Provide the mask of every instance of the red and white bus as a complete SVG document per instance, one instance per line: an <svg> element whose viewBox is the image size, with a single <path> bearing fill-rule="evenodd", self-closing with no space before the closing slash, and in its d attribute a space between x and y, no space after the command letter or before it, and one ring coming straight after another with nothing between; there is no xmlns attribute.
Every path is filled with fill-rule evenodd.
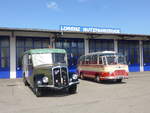
<svg viewBox="0 0 150 113"><path fill-rule="evenodd" d="M99 82L102 80L114 80L121 83L122 79L127 79L128 77L128 65L127 65L125 56L124 56L113 51L102 51L104 52L100 52L90 53L86 55L81 56L78 62L78 72L79 76L81 79L88 78L92 78Z"/></svg>

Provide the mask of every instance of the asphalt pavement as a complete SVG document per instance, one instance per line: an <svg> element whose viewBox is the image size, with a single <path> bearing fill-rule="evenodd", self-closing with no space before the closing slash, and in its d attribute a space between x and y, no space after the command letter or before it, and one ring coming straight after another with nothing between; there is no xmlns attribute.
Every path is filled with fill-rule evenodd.
<svg viewBox="0 0 150 113"><path fill-rule="evenodd" d="M150 72L142 72L138 73L130 73L129 78L130 79L125 80L121 83L108 82L102 83L97 83L91 80L80 80L80 84L78 86L78 91L76 94L70 95L64 92L55 91L51 90L51 91L45 93L44 97L37 98L29 87L24 86L22 79L0 79L0 113L150 113Z"/></svg>

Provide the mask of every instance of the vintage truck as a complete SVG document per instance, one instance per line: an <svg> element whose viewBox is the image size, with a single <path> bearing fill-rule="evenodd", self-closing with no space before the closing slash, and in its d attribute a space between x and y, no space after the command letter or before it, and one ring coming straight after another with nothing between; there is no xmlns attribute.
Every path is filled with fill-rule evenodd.
<svg viewBox="0 0 150 113"><path fill-rule="evenodd" d="M32 49L25 52L23 56L23 62L22 60L23 68L23 81L25 85L29 85L33 90L35 94L37 97L42 96L43 92L43 89L47 89L51 88L60 90L64 89L70 93L76 93L77 88L77 84L79 84L78 76L76 73L72 73L68 71L67 54L65 50L63 49L58 49L48 48L46 49Z"/></svg>

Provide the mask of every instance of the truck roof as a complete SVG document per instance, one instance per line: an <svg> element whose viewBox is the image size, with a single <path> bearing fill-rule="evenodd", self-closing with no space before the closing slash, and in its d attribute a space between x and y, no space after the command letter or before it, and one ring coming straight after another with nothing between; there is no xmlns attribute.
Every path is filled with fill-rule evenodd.
<svg viewBox="0 0 150 113"><path fill-rule="evenodd" d="M50 53L65 53L67 52L63 49L58 49L50 48L46 48L44 49L32 49L25 52L25 54L37 54Z"/></svg>

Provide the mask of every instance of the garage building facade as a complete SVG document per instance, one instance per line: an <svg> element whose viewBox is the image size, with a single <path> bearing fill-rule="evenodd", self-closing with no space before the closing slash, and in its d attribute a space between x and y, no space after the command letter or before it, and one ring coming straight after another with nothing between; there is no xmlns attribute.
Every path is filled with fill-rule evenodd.
<svg viewBox="0 0 150 113"><path fill-rule="evenodd" d="M65 31L59 31L35 29L30 29L0 28L0 78L21 78L22 76L22 56L24 52L24 51L35 48L47 48L50 46L54 48L62 48L66 50L68 55L69 67L70 71L75 71L76 69L77 61L80 56L84 54L86 54L90 52L103 51L110 51L108 50L115 51L121 53L122 53L126 56L128 65L129 65L129 71L132 72L146 71L150 71L150 35L131 34L115 33L99 33L87 32Z"/></svg>

